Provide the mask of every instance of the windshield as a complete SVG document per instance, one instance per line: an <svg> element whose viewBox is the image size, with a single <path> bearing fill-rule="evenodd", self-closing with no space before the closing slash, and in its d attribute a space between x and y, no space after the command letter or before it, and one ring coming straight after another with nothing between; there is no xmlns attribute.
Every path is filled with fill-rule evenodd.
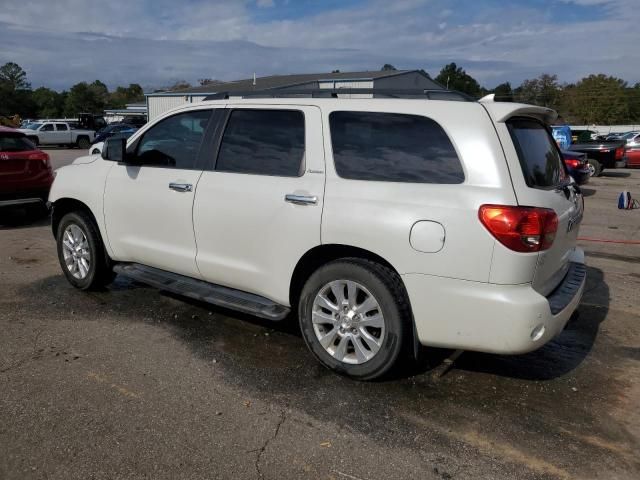
<svg viewBox="0 0 640 480"><path fill-rule="evenodd" d="M546 127L536 120L522 117L516 117L507 122L508 128L518 154L522 170L528 187L547 189L558 186L567 181L568 176L564 166L560 152Z"/></svg>
<svg viewBox="0 0 640 480"><path fill-rule="evenodd" d="M0 135L0 151L5 152L14 152L31 151L36 149L34 145L25 137L21 135Z"/></svg>
<svg viewBox="0 0 640 480"><path fill-rule="evenodd" d="M30 123L26 125L22 128L33 130L37 130L42 124L43 123Z"/></svg>
<svg viewBox="0 0 640 480"><path fill-rule="evenodd" d="M625 139L626 140L630 139L635 136L638 132L628 132L620 137L621 139Z"/></svg>

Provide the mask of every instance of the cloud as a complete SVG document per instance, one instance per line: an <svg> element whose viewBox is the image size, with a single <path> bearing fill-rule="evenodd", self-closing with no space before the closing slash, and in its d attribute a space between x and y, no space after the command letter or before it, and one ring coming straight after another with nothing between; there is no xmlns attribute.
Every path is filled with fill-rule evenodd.
<svg viewBox="0 0 640 480"><path fill-rule="evenodd" d="M274 7L275 3L274 4L274 0L257 0L256 5L259 7L263 8L267 8Z"/></svg>
<svg viewBox="0 0 640 480"><path fill-rule="evenodd" d="M446 0L348 0L324 2L326 9L305 11L303 2L283 2L271 7L267 18L260 15L262 0L177 1L173 0L89 2L84 0L59 0L45 3L32 0L3 0L0 18L0 62L15 61L25 68L34 86L45 84L64 89L79 81L100 78L110 86L133 82L159 87L181 78L193 82L198 78L234 79L266 74L375 69L388 62L399 68L423 68L435 75L444 64L455 61L488 87L507 80L514 84L544 72L557 73L562 81L574 81L587 74L601 72L621 77L631 82L640 81L640 51L637 47L637 27L640 17L635 0L541 0L534 9L529 2ZM296 15L286 15L293 4Z"/></svg>

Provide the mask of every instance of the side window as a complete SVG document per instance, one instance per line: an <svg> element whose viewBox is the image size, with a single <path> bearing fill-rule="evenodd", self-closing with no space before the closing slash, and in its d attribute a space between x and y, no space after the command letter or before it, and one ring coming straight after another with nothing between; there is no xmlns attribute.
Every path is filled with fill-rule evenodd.
<svg viewBox="0 0 640 480"><path fill-rule="evenodd" d="M198 110L178 114L165 119L152 127L143 135L137 145L134 161L147 166L158 166L181 169L191 169L195 168L200 145L208 123L212 114L212 110Z"/></svg>
<svg viewBox="0 0 640 480"><path fill-rule="evenodd" d="M56 130L61 131L68 131L68 126L66 124L62 124L58 123L57 125L56 123Z"/></svg>
<svg viewBox="0 0 640 480"><path fill-rule="evenodd" d="M222 140L215 170L238 173L292 177L301 176L304 172L305 133L304 114L296 110L262 110L238 109L231 112Z"/></svg>
<svg viewBox="0 0 640 480"><path fill-rule="evenodd" d="M464 173L458 156L449 138L440 125L427 117L415 115L374 112L338 112L330 113L330 125L333 156L337 173L340 177L348 179L413 183L457 184L464 182Z"/></svg>
<svg viewBox="0 0 640 480"><path fill-rule="evenodd" d="M54 124L44 124L40 130L40 131L44 132L49 131L54 131Z"/></svg>

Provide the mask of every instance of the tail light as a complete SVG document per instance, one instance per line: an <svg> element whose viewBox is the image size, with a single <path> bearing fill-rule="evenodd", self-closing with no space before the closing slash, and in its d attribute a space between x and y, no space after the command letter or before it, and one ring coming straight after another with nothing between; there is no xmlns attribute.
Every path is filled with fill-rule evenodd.
<svg viewBox="0 0 640 480"><path fill-rule="evenodd" d="M624 147L617 147L615 151L615 160L621 160L624 156Z"/></svg>
<svg viewBox="0 0 640 480"><path fill-rule="evenodd" d="M568 167L573 168L575 169L579 167L581 162L579 160L575 159L569 159L565 160L565 162Z"/></svg>
<svg viewBox="0 0 640 480"><path fill-rule="evenodd" d="M555 238L558 225L558 218L555 212L551 209L531 207L492 205L482 205L479 210L479 218L482 223L494 237L509 249L519 252L538 252L550 248Z"/></svg>
<svg viewBox="0 0 640 480"><path fill-rule="evenodd" d="M45 152L39 151L38 152L30 154L28 157L29 160L34 160L38 161L38 160L42 162L42 166L47 169L51 170L52 168L49 155Z"/></svg>

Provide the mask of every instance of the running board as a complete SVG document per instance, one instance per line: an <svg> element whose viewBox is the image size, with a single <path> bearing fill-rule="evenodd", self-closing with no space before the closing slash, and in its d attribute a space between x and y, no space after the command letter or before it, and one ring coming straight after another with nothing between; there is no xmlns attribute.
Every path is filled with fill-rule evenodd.
<svg viewBox="0 0 640 480"><path fill-rule="evenodd" d="M257 295L217 285L185 276L134 263L118 263L112 269L117 273L162 290L167 291L218 306L234 310L270 320L281 320L286 317L290 310L289 308Z"/></svg>

